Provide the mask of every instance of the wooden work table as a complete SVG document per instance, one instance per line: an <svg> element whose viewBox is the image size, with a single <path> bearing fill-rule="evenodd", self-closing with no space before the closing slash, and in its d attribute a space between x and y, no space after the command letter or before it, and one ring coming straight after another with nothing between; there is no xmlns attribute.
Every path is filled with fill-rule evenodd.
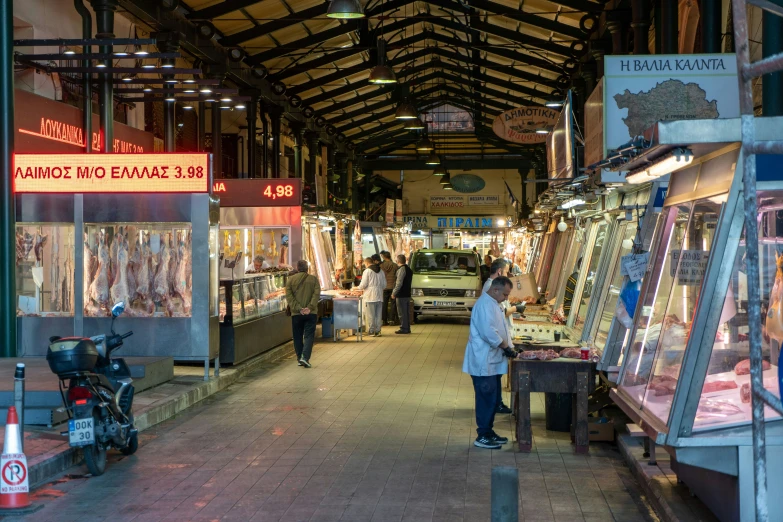
<svg viewBox="0 0 783 522"><path fill-rule="evenodd" d="M530 392L556 393L568 393L576 395L573 409L575 450L580 454L586 454L589 450L588 425L588 396L595 390L596 363L574 359L558 358L550 361L512 359L510 366L510 377L512 397L516 418L516 436L520 451L528 452L532 450L532 433L530 409ZM516 346L527 350L552 349L558 352L565 348L578 346L570 341L521 344Z"/></svg>

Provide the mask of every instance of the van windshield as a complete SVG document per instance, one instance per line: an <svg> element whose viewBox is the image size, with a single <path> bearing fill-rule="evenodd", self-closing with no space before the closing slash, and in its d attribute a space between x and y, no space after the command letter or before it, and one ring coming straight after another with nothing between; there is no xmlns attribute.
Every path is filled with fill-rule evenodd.
<svg viewBox="0 0 783 522"><path fill-rule="evenodd" d="M414 255L412 265L413 272L416 274L430 274L434 273L457 274L476 274L477 268L477 257L475 254L457 251L453 253L441 252L419 252Z"/></svg>

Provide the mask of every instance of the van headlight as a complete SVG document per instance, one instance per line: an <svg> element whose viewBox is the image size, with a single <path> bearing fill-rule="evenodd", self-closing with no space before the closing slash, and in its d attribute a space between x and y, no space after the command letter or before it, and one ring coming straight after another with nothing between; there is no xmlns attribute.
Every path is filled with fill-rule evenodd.
<svg viewBox="0 0 783 522"><path fill-rule="evenodd" d="M465 293L465 297L468 298L475 298L476 294L476 291L474 290L466 290Z"/></svg>
<svg viewBox="0 0 783 522"><path fill-rule="evenodd" d="M423 294L423 289L417 288L413 288L411 291L412 298L413 297L423 297L424 293Z"/></svg>

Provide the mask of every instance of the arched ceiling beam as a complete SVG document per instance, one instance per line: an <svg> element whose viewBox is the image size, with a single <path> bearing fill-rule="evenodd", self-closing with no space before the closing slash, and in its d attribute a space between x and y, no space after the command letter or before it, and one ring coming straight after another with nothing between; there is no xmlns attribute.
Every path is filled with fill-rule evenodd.
<svg viewBox="0 0 783 522"><path fill-rule="evenodd" d="M223 36L219 41L221 45L231 47L253 39L302 22L306 19L311 19L326 14L329 4L325 2L316 6L293 13L279 19L255 26L231 35ZM192 20L211 20L258 3L260 1L238 0L228 0L192 13L187 17Z"/></svg>

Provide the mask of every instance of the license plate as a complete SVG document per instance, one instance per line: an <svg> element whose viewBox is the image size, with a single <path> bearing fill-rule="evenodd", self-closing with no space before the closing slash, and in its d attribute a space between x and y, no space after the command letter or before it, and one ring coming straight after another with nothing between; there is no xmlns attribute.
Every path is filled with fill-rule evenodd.
<svg viewBox="0 0 783 522"><path fill-rule="evenodd" d="M94 420L91 416L90 418L76 419L69 420L69 441L71 446L81 446L90 445L95 443L94 436Z"/></svg>
<svg viewBox="0 0 783 522"><path fill-rule="evenodd" d="M435 301L433 302L435 306L452 307L456 306L456 303L453 301Z"/></svg>

